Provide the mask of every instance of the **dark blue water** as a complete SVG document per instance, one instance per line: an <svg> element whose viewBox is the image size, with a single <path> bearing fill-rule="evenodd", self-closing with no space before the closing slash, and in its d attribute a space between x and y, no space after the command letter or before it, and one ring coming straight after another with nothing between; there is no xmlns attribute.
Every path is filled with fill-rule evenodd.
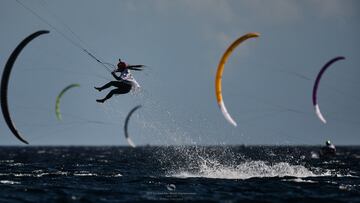
<svg viewBox="0 0 360 203"><path fill-rule="evenodd" d="M0 147L0 202L115 202L152 200L159 201L182 201L193 200L234 202L239 201L286 202L360 202L360 147L337 147L338 155L333 158L318 158L318 147L273 147L216 146L212 147L141 147L134 149L126 147Z"/></svg>

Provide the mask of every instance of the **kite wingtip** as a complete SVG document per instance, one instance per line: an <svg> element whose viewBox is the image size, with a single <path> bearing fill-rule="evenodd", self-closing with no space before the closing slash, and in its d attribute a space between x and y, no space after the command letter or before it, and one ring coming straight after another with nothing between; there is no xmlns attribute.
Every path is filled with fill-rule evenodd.
<svg viewBox="0 0 360 203"><path fill-rule="evenodd" d="M231 116L228 112L223 101L221 100L219 104L219 106L223 115L227 121L235 127L237 127L237 123L233 120Z"/></svg>
<svg viewBox="0 0 360 203"><path fill-rule="evenodd" d="M231 122L229 123L231 124L235 127L237 127L237 123L233 120L232 119L227 121Z"/></svg>
<svg viewBox="0 0 360 203"><path fill-rule="evenodd" d="M251 32L247 34L254 37L260 37L260 33L256 32Z"/></svg>
<svg viewBox="0 0 360 203"><path fill-rule="evenodd" d="M321 122L322 120L322 123L326 124L327 122L325 118L324 117L321 112L318 104L316 104L315 107L315 112L317 116L320 120Z"/></svg>
<svg viewBox="0 0 360 203"><path fill-rule="evenodd" d="M25 144L29 145L29 142L23 139L19 140Z"/></svg>
<svg viewBox="0 0 360 203"><path fill-rule="evenodd" d="M127 140L128 144L132 147L135 148L136 146L132 140L128 137Z"/></svg>

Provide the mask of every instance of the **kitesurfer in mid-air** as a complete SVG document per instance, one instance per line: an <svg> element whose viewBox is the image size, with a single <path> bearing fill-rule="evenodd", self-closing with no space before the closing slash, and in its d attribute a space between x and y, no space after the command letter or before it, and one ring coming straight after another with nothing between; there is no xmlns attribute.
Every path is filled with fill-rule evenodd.
<svg viewBox="0 0 360 203"><path fill-rule="evenodd" d="M130 72L130 68L132 70L142 70L143 65L129 65L119 59L119 63L117 65L117 69L111 72L111 73L116 80L117 81L112 81L108 83L101 87L94 87L96 90L101 91L108 88L112 86L117 88L112 90L107 94L105 98L101 99L97 99L96 101L100 103L104 103L107 99L109 99L115 94L124 94L129 93L132 89L136 89L140 88L140 86L134 78ZM120 72L120 76L116 76L116 72Z"/></svg>

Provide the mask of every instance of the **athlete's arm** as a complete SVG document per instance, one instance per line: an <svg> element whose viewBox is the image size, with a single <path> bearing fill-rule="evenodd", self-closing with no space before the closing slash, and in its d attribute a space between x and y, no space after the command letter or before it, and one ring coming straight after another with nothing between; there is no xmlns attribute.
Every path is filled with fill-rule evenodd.
<svg viewBox="0 0 360 203"><path fill-rule="evenodd" d="M116 73L114 71L112 72L111 73L116 80L122 80L122 78L116 75Z"/></svg>

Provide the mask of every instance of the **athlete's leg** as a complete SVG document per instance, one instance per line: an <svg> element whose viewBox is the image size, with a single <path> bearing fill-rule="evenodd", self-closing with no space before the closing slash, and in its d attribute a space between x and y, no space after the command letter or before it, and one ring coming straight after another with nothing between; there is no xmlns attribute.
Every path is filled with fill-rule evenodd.
<svg viewBox="0 0 360 203"><path fill-rule="evenodd" d="M103 86L101 87L93 87L99 91L101 91L108 88L112 86L116 87L120 87L118 86L123 82L116 81L113 81L109 82Z"/></svg>
<svg viewBox="0 0 360 203"><path fill-rule="evenodd" d="M97 102L102 103L109 99L115 94L125 94L129 92L130 92L131 88L131 85L130 84L122 83L122 85L119 85L119 88L114 89L109 92L106 96L105 98L96 100Z"/></svg>
<svg viewBox="0 0 360 203"><path fill-rule="evenodd" d="M109 99L115 94L125 94L119 89L114 89L112 90L107 94L105 98L96 100L96 101L100 103L104 103L105 101Z"/></svg>

